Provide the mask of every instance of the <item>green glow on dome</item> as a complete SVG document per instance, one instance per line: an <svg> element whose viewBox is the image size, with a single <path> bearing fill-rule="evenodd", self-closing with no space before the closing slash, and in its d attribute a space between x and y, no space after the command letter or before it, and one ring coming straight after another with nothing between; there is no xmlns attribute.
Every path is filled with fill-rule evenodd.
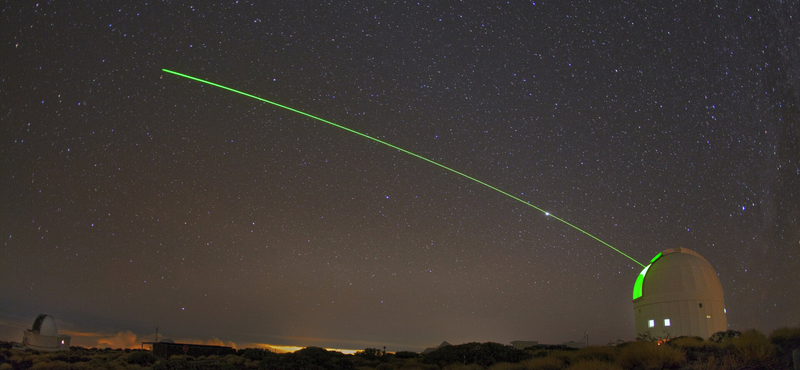
<svg viewBox="0 0 800 370"><path fill-rule="evenodd" d="M654 262L659 258L662 256L662 252L660 252L652 259L651 259L650 263L652 264Z"/></svg>
<svg viewBox="0 0 800 370"><path fill-rule="evenodd" d="M422 160L456 174L496 191L508 197L537 210L549 217L559 221L588 236L624 256L643 267L644 265L621 251L602 240L582 229L532 204L493 186L451 168L417 154L384 141L327 120L304 112L269 100L209 81L166 69L162 69L164 72L213 86L279 107L313 119L330 125L387 146Z"/></svg>
<svg viewBox="0 0 800 370"><path fill-rule="evenodd" d="M642 295L643 282L646 274L649 268L653 264L649 264L651 265L648 265L642 270L638 276L634 286L633 295L633 300L635 300L641 297Z"/></svg>

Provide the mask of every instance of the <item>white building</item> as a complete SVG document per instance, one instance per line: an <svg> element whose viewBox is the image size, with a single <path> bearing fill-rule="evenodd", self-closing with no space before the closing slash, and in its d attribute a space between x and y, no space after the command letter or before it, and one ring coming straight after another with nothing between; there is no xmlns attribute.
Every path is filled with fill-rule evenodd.
<svg viewBox="0 0 800 370"><path fill-rule="evenodd" d="M648 335L654 338L672 338L680 336L697 336L707 339L716 332L727 330L726 312L722 287L716 272L707 260L694 251L684 248L670 248L659 253L639 275L634 285L633 296L636 329L637 335Z"/></svg>
<svg viewBox="0 0 800 370"><path fill-rule="evenodd" d="M64 335L59 335L55 321L51 315L39 314L35 320L31 329L25 330L23 333L22 347L29 350L44 351L64 351L69 350L70 342L70 336Z"/></svg>

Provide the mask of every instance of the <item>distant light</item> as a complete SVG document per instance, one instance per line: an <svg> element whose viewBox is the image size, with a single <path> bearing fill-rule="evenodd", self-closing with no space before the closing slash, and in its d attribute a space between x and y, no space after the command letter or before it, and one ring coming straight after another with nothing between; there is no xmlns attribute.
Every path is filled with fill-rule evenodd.
<svg viewBox="0 0 800 370"><path fill-rule="evenodd" d="M671 322L670 319L665 319L664 322L664 326L667 327L671 326Z"/></svg>
<svg viewBox="0 0 800 370"><path fill-rule="evenodd" d="M655 326L655 321L653 320L649 320L648 323L648 327L652 328L653 327Z"/></svg>

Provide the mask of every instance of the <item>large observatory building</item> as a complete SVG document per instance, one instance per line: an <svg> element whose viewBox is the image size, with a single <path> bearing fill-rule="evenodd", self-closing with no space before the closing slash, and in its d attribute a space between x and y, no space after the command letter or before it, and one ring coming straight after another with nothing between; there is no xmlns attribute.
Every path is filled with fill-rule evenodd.
<svg viewBox="0 0 800 370"><path fill-rule="evenodd" d="M672 248L660 252L638 276L633 289L633 301L637 336L645 335L654 338L672 338L680 336L697 336L707 339L716 332L727 330L726 312L722 287L716 272L708 261L696 252L685 248Z"/></svg>

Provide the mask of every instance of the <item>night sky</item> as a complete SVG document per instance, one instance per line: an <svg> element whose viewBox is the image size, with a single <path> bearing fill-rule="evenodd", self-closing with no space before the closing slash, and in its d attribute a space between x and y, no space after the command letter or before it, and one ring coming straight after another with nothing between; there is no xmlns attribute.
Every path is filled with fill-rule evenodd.
<svg viewBox="0 0 800 370"><path fill-rule="evenodd" d="M312 119L234 93L162 72L162 67L215 82L313 114L393 144L491 184L586 230L643 263L668 247L688 247L707 258L721 278L731 330L763 330L800 325L800 33L798 4L790 1L696 2L518 1L414 2L227 1L213 5L159 2L5 2L0 13L0 237L0 339L19 341L38 313L52 314L75 346L137 346L159 334L176 340L232 344L240 348L262 344L357 349L386 346L388 351L423 349L443 342L533 340L550 344L581 339L587 331L591 345L635 338L632 287L642 267L608 247L538 211L469 180L401 152Z"/></svg>

